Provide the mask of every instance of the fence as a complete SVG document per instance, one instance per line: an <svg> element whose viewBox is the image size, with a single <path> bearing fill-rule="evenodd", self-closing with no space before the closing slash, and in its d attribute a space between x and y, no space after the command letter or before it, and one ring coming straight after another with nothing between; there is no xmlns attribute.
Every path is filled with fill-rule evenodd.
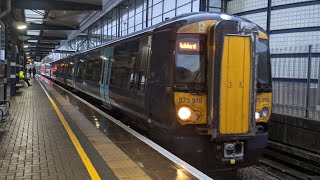
<svg viewBox="0 0 320 180"><path fill-rule="evenodd" d="M311 118L320 120L320 70L320 45L314 46L308 46L276 48L271 49L272 81L273 79L273 112L275 113L293 116Z"/></svg>

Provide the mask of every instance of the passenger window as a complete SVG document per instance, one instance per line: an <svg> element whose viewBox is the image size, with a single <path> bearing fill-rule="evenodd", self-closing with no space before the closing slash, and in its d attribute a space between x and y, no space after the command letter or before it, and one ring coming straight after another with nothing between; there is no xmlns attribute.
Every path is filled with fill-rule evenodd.
<svg viewBox="0 0 320 180"><path fill-rule="evenodd" d="M94 53L93 69L92 81L96 83L100 83L101 76L101 72L102 60L100 56L99 55L100 50L95 52Z"/></svg>
<svg viewBox="0 0 320 180"><path fill-rule="evenodd" d="M137 60L138 62L139 54L139 40L134 40L136 41L132 41L121 44L115 46L114 51L114 57L112 65L110 84L112 86L126 89L130 89L134 87L135 73L135 67Z"/></svg>
<svg viewBox="0 0 320 180"><path fill-rule="evenodd" d="M80 56L77 57L78 61L78 66L76 76L78 80L84 79L83 78L83 76L85 72L84 73L85 67L85 63L84 59Z"/></svg>
<svg viewBox="0 0 320 180"><path fill-rule="evenodd" d="M85 80L89 80L89 82L92 78L93 74L93 65L94 63L90 54L88 58L87 56L88 60L87 58L86 69Z"/></svg>
<svg viewBox="0 0 320 180"><path fill-rule="evenodd" d="M149 54L149 46L142 46L140 49L140 67L137 68L139 69L138 76L138 83L137 90L143 92L144 92L145 88L146 79L147 73L148 60Z"/></svg>

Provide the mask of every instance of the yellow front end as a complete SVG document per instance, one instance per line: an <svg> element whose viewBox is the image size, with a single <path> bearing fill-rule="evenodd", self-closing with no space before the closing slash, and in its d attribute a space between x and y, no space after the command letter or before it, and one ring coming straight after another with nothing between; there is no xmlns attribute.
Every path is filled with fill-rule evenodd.
<svg viewBox="0 0 320 180"><path fill-rule="evenodd" d="M220 98L219 108L219 123L211 127L209 123L213 122L208 120L210 110L209 107L208 93L174 92L174 99L176 115L181 125L193 124L202 125L208 125L208 127L217 129L221 135L246 134L250 133L252 125L251 124L251 119L255 118L257 123L267 123L271 116L272 100L272 93L270 92L257 93L255 101L256 101L256 107L252 107L251 101L251 93L253 84L251 83L252 69L252 43L250 37L238 34L233 35L225 35L223 40L222 49L221 80L219 87L215 86L214 89L221 92L220 97L214 97L216 98ZM178 36L189 37L187 36L193 37L197 34L206 35L209 39L210 28L214 27L219 22L215 20L206 20L208 21L199 22L187 25L178 30ZM192 52L199 51L200 46L197 42L179 41L176 47ZM259 39L268 40L268 38L266 34L259 31ZM251 113L253 110L255 117L252 117ZM216 48L214 44L213 51Z"/></svg>
<svg viewBox="0 0 320 180"><path fill-rule="evenodd" d="M261 93L257 94L256 107L256 122L261 123L267 123L269 120L271 115L272 109L272 93L270 92L268 93Z"/></svg>
<svg viewBox="0 0 320 180"><path fill-rule="evenodd" d="M176 111L179 121L182 125L189 124L205 124L208 122L206 121L207 115L207 96L204 94L195 94L179 92L175 92L174 94L175 106Z"/></svg>

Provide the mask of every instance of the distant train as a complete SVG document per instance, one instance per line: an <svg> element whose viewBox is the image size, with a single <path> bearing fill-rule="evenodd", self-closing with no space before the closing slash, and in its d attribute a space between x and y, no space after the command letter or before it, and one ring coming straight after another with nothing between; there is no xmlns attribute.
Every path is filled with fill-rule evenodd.
<svg viewBox="0 0 320 180"><path fill-rule="evenodd" d="M255 162L267 144L267 123L270 117L272 101L271 72L268 38L264 30L253 23L243 18L223 14L202 12L181 15L128 36L113 40L97 48L74 54L66 58L47 64L41 64L41 74L71 88L80 91L97 99L107 109L120 111L130 117L135 124L150 133L154 140L161 145L197 167L209 170L237 168L250 165Z"/></svg>

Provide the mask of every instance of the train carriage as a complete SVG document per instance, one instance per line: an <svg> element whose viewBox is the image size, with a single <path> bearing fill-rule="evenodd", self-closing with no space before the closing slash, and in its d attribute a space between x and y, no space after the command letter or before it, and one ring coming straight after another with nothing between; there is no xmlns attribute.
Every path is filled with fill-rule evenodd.
<svg viewBox="0 0 320 180"><path fill-rule="evenodd" d="M255 24L243 18L223 14L202 12L185 14L125 37L110 42L97 48L78 53L61 60L53 62L44 69L50 68L50 75L45 75L67 86L83 92L93 97L110 110L119 110L131 118L137 126L149 132L151 137L160 144L197 167L207 170L227 169L250 165L255 162L267 143L267 123L270 117L272 100L270 63L268 38L265 32Z"/></svg>

